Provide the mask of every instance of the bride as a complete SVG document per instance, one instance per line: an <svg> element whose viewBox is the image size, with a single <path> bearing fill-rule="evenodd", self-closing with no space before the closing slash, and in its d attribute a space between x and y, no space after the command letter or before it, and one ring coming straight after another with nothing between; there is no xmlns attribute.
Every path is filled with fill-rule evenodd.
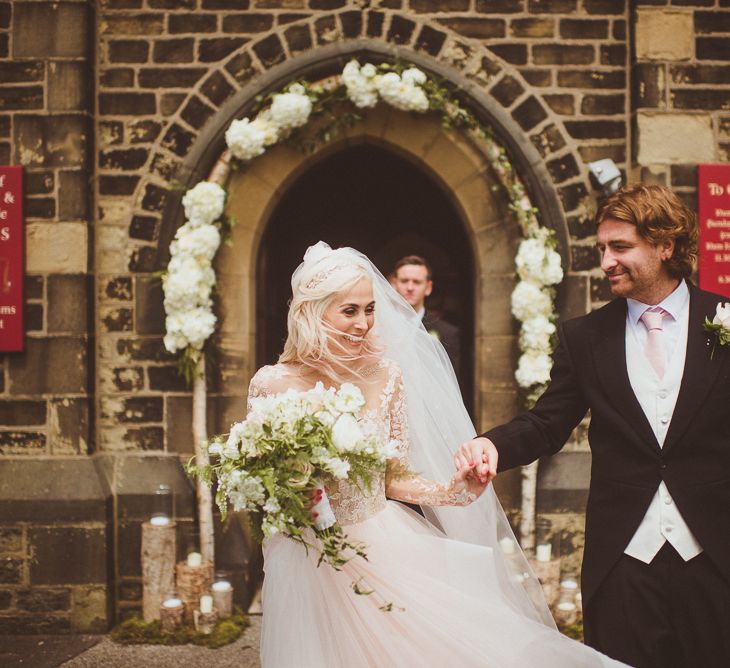
<svg viewBox="0 0 730 668"><path fill-rule="evenodd" d="M365 256L350 248L332 249L321 241L310 248L292 278L292 297L288 317L288 338L278 364L261 368L250 382L249 399L311 388L319 381L330 387L349 381L361 388L367 401L360 420L374 422L386 438L397 441L397 457L389 463L388 472L366 491L341 481L328 491L332 510L350 539L365 543L368 559L354 558L340 572L317 564L317 554L279 534L265 540L261 655L263 668L330 668L444 666L509 668L552 668L617 666L622 665L558 633L545 603L539 586L516 542L492 488L480 485L466 469L450 478L453 468L450 444L464 442L475 434L463 405L453 371L442 346L425 331L417 315ZM423 506L424 518L397 501ZM354 580L373 594L356 594L351 585ZM393 604L391 612L380 609L385 600Z"/></svg>

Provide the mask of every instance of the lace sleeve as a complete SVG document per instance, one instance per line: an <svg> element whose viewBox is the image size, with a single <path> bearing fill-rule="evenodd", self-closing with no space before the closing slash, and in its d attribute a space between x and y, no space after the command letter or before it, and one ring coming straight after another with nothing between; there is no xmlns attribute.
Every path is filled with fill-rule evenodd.
<svg viewBox="0 0 730 668"><path fill-rule="evenodd" d="M448 485L439 484L416 475L410 471L407 408L402 372L398 366L394 364L386 389L386 398L388 402L388 413L390 425L390 439L396 442L397 456L389 462L386 474L386 495L391 499L428 506L443 506L447 505L462 506L471 504L478 497L468 491L462 482L452 479Z"/></svg>
<svg viewBox="0 0 730 668"><path fill-rule="evenodd" d="M259 369L250 381L247 402L247 412L250 412L252 408L252 400L261 397L270 396L277 393L278 389L275 387L277 380L282 379L284 375L277 365L273 366L265 366Z"/></svg>

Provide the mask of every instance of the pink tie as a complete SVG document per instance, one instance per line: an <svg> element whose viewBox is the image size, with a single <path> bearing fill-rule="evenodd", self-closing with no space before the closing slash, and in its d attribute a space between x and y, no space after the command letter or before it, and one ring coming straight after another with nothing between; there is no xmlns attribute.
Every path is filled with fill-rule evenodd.
<svg viewBox="0 0 730 668"><path fill-rule="evenodd" d="M663 378L665 367L665 357L662 333L663 329L662 324L663 319L666 312L659 307L657 310L648 310L644 312L640 318L648 332L645 350L646 357L656 372L659 378Z"/></svg>

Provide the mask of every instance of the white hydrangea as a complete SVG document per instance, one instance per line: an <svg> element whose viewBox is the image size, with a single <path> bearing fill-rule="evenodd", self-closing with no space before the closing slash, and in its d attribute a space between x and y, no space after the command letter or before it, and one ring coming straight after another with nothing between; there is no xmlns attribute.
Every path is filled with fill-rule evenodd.
<svg viewBox="0 0 730 668"><path fill-rule="evenodd" d="M257 115L252 124L252 125L263 133L265 146L270 146L276 143L279 139L278 127L272 118L270 110L264 110Z"/></svg>
<svg viewBox="0 0 730 668"><path fill-rule="evenodd" d="M389 72L376 78L378 93L384 101L394 107L402 110L411 111L424 112L428 110L429 106L428 98L422 88L412 81L403 80L396 72Z"/></svg>
<svg viewBox="0 0 730 668"><path fill-rule="evenodd" d="M167 350L172 353L190 346L197 350L201 350L205 342L215 329L216 318L208 308L198 307L186 311L168 312L166 323L167 334L164 338L164 343Z"/></svg>
<svg viewBox="0 0 730 668"><path fill-rule="evenodd" d="M248 118L237 120L233 120L229 126L225 134L226 143L234 157L243 160L250 160L264 153L266 144L266 134L263 127L255 122L250 122Z"/></svg>
<svg viewBox="0 0 730 668"><path fill-rule="evenodd" d="M523 322L527 320L541 315L548 317L552 312L552 300L548 292L542 289L537 285L529 281L520 281L513 292L511 298L511 306L513 315L519 320Z"/></svg>
<svg viewBox="0 0 730 668"><path fill-rule="evenodd" d="M312 109L312 104L310 99L306 94L304 87L300 84L294 84L288 87L288 92L280 94L274 96L270 110L271 119L279 129L284 130L292 129L302 126L307 123Z"/></svg>
<svg viewBox="0 0 730 668"><path fill-rule="evenodd" d="M169 264L175 267L163 278L164 301L165 307L168 314L204 305L210 307L210 294L216 280L215 272L210 265L203 267L193 257L174 257Z"/></svg>
<svg viewBox="0 0 730 668"><path fill-rule="evenodd" d="M402 81L410 84L421 85L425 83L427 79L426 74L422 71L417 68L413 67L404 71L401 76Z"/></svg>
<svg viewBox="0 0 730 668"><path fill-rule="evenodd" d="M551 357L547 353L538 351L526 351L520 358L518 364L518 368L515 374L516 380L521 387L528 388L534 385L547 383L550 378L550 372L552 365Z"/></svg>
<svg viewBox="0 0 730 668"><path fill-rule="evenodd" d="M224 210L226 193L224 189L216 183L206 181L202 181L186 192L182 200L186 218L191 226L207 225L211 224L220 218Z"/></svg>
<svg viewBox="0 0 730 668"><path fill-rule="evenodd" d="M555 325L545 315L540 315L524 321L520 332L520 346L523 351L534 350L544 352L549 354L552 350L551 343L551 337L556 331Z"/></svg>
<svg viewBox="0 0 730 668"><path fill-rule="evenodd" d="M375 106L378 101L378 97L376 79L377 69L371 64L367 64L361 68L359 64L356 60L351 60L344 68L342 74L342 80L346 87L348 98L359 108L370 108Z"/></svg>
<svg viewBox="0 0 730 668"><path fill-rule="evenodd" d="M520 244L516 260L516 266L519 275L522 279L544 285L553 285L559 283L563 277L560 255L555 251L547 247L541 239L537 238L524 239Z"/></svg>
<svg viewBox="0 0 730 668"><path fill-rule="evenodd" d="M172 257L194 257L198 262L211 263L220 245L221 237L217 227L213 225L203 225L195 228L187 223L178 229L174 239L170 246L170 252Z"/></svg>

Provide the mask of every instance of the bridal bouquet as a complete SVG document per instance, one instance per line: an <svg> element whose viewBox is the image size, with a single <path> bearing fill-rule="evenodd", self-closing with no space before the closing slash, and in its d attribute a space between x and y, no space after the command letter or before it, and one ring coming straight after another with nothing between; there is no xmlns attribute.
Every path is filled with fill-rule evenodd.
<svg viewBox="0 0 730 668"><path fill-rule="evenodd" d="M254 530L261 539L281 532L309 547L314 547L320 551L319 563L326 562L338 571L354 555L367 558L362 544L350 542L336 521L328 500L325 482L342 480L370 488L374 474L384 472L387 459L394 456L394 444L380 439L375 424L357 421L357 417L366 401L357 386L345 382L337 391L319 384L309 391L290 390L278 395L253 399L247 419L233 425L228 435L216 437L207 447L213 463L203 468L190 467L194 473L218 485L216 501L224 517L229 503L235 511L249 510ZM316 546L311 544L312 530L319 539Z"/></svg>

